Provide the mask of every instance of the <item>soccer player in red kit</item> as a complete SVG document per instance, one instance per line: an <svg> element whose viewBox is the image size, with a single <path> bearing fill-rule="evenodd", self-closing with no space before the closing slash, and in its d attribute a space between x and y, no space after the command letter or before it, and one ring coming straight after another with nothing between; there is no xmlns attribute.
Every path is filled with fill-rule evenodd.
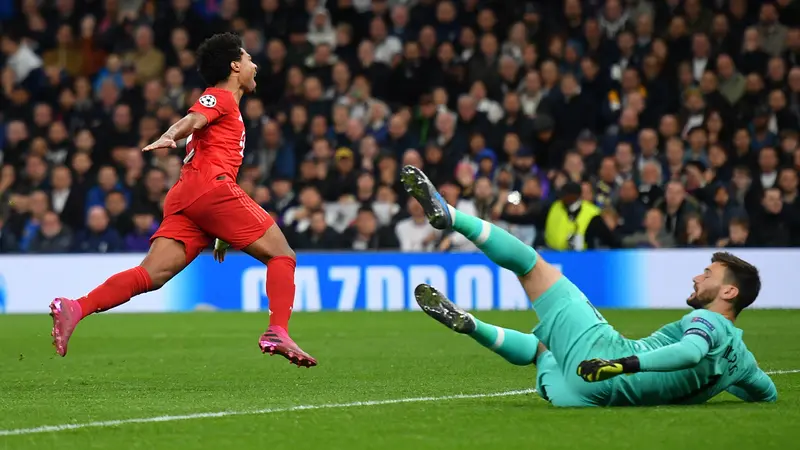
<svg viewBox="0 0 800 450"><path fill-rule="evenodd" d="M281 231L268 214L236 184L237 173L242 161L245 141L245 128L238 105L243 94L254 92L256 68L251 57L241 46L241 39L231 32L210 37L199 47L197 58L199 71L208 87L186 116L174 124L155 142L145 147L143 151L176 147L176 141L186 138L186 156L180 178L166 196L163 221L152 238L149 252L139 266L114 275L84 297L76 300L57 298L50 305L53 322L53 343L60 355L65 357L69 340L78 323L89 314L108 310L128 301L131 297L160 288L189 264L217 237L213 256L222 263L228 246L246 253L266 264L268 272L266 287L270 312L269 327L259 340L259 347L263 353L282 355L298 366L313 367L317 361L293 342L287 331L295 294L294 274L296 264L295 255Z"/></svg>

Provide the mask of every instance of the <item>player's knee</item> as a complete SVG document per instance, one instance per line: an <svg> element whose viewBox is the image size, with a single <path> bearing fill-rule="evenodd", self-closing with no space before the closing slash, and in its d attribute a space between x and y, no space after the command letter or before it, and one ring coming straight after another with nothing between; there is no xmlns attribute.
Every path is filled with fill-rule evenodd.
<svg viewBox="0 0 800 450"><path fill-rule="evenodd" d="M290 247L287 246L285 250L284 249L285 254L280 256L285 256L290 258L296 261L296 254L294 250Z"/></svg>
<svg viewBox="0 0 800 450"><path fill-rule="evenodd" d="M268 264L270 260L277 257L286 258L290 258L296 262L296 255L294 251L289 247L284 248L286 249L281 249L277 251L272 252L268 254L263 258L260 258L263 263Z"/></svg>
<svg viewBox="0 0 800 450"><path fill-rule="evenodd" d="M146 261L142 263L142 267L146 270L150 277L152 282L152 286L153 290L159 289L181 271L182 265L176 264L148 264Z"/></svg>

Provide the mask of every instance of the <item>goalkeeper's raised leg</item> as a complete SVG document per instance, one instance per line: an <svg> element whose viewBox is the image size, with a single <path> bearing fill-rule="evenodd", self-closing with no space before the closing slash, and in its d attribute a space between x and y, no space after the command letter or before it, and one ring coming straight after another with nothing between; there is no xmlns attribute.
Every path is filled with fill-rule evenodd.
<svg viewBox="0 0 800 450"><path fill-rule="evenodd" d="M401 180L407 192L421 204L431 225L438 229L451 229L465 236L495 263L517 275L540 320L530 339L538 339L547 351L541 352L534 351L534 361L527 355L528 363L536 362L540 379L543 373L553 372L553 379L566 379L565 381L580 381L579 390L584 389L586 384L575 374L575 369L589 351L594 341L602 330L613 330L589 302L585 295L552 265L543 260L535 250L496 225L459 211L447 203L422 171L412 166L402 168ZM491 349L493 344L488 341L499 333L498 328L490 325L482 343ZM554 384L564 384L552 382L550 391L564 390ZM504 340L509 336L508 330L502 330ZM538 343L526 348L540 349ZM574 404L572 397L564 403ZM481 326L476 325L476 330L481 330ZM547 383L546 379L540 382Z"/></svg>

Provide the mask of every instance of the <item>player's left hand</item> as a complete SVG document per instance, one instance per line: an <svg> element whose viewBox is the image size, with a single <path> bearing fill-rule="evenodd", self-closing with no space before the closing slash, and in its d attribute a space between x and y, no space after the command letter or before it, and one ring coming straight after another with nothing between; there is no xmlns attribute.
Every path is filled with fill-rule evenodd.
<svg viewBox="0 0 800 450"><path fill-rule="evenodd" d="M596 358L582 361L577 368L577 374L588 382L597 382L606 380L622 374L627 374L634 373L639 371L639 365L638 358L634 356L625 358L613 360L608 360Z"/></svg>
<svg viewBox="0 0 800 450"><path fill-rule="evenodd" d="M220 239L216 239L214 248L213 252L213 256L214 260L220 263L224 261L227 251L230 245Z"/></svg>
<svg viewBox="0 0 800 450"><path fill-rule="evenodd" d="M162 137L156 141L146 146L141 150L144 152L151 151L164 148L169 149L177 147L176 143L173 139Z"/></svg>

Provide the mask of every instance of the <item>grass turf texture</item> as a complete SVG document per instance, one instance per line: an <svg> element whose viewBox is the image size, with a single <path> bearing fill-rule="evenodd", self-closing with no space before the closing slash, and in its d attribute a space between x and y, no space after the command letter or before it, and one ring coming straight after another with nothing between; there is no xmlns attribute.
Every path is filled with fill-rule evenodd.
<svg viewBox="0 0 800 450"><path fill-rule="evenodd" d="M534 387L535 368L510 365L466 337L451 332L421 313L295 313L292 334L301 346L320 360L320 367L299 370L280 357L265 357L257 349L257 338L267 322L266 314L206 313L150 315L100 315L83 322L71 342L69 357L56 357L50 343L48 316L0 316L0 430L147 417L420 397L493 393ZM549 449L602 448L627 449L724 448L754 446L785 449L795 447L800 419L800 377L799 373L773 375L780 396L777 405L747 405L726 394L706 405L686 407L580 409L556 409L533 394L491 398L461 399L195 419L0 437L0 449L216 449L231 448L312 449L415 449L534 448ZM800 370L800 311L745 311L738 325L745 330L745 340L765 370ZM609 321L628 337L645 336L663 324L680 318L684 311L611 311L603 311ZM482 320L526 331L537 321L532 311L479 313Z"/></svg>

